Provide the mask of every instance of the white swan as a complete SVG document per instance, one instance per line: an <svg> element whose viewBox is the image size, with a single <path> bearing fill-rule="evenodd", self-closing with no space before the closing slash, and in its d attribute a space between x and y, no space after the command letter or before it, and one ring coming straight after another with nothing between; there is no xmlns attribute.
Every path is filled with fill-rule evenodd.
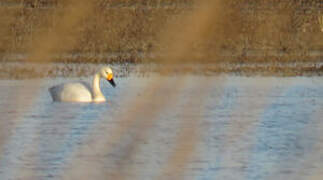
<svg viewBox="0 0 323 180"><path fill-rule="evenodd" d="M113 73L110 67L103 67L99 72L95 74L93 79L92 88L89 84L85 82L67 83L62 84L54 86L48 89L52 97L53 101L75 102L103 102L106 100L100 89L100 78L104 78L111 83L111 84L114 88L116 85L113 79Z"/></svg>

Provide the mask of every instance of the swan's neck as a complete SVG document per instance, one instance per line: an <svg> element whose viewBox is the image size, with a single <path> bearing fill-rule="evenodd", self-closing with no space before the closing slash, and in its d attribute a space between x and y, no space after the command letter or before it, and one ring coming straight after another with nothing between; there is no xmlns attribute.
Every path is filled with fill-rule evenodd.
<svg viewBox="0 0 323 180"><path fill-rule="evenodd" d="M99 73L98 73L96 74L95 75L93 81L93 101L96 102L100 102L105 101L105 98L102 93L100 87L100 77L101 77Z"/></svg>

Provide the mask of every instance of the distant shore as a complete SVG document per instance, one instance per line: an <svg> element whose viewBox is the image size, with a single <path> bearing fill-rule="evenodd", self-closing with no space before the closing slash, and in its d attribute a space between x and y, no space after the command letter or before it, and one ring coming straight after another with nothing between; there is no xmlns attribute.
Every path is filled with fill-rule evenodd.
<svg viewBox="0 0 323 180"><path fill-rule="evenodd" d="M177 64L165 67L164 62L171 59L169 55L176 53L176 48L185 45L187 40L197 33L188 33L185 37L177 38L179 34L183 34L187 29L198 29L198 25L183 22L183 18L193 13L200 6L194 6L194 0L151 0L147 1L137 0L113 0L91 1L93 11L86 13L86 8L82 10L78 9L80 14L85 13L84 17L75 22L73 26L68 26L73 19L69 19L62 25L62 18L70 16L68 6L69 1L51 0L5 0L0 2L0 38L0 79L14 79L56 77L70 77L89 76L93 74L100 65L111 64L116 68L116 76L123 77L133 74L141 76L156 73L173 75L180 73L187 73L205 75L230 74L244 76L322 76L323 72L323 17L323 9L321 0L302 1L250 0L234 0L218 1L216 13L210 12L206 15L211 19L201 32L206 37L198 36L188 43L186 49L173 59ZM174 42L182 42L174 47L168 48ZM172 26L176 31L167 32ZM170 41L163 42L164 38Z"/></svg>
<svg viewBox="0 0 323 180"><path fill-rule="evenodd" d="M90 63L33 63L11 62L0 62L0 79L22 79L45 78L55 78L62 77L66 78L71 77L90 77L101 67L105 65L109 65L113 68L116 77L122 77L135 76L142 77L149 76L153 74L168 75L172 76L175 75L190 75L209 76L226 75L249 76L273 76L282 77L305 76L323 76L323 62L279 63L226 63L222 62L218 63L210 63L200 64L192 63L167 65L152 63L115 63L111 64L107 63L100 63L96 64Z"/></svg>
<svg viewBox="0 0 323 180"><path fill-rule="evenodd" d="M220 25L211 25L210 37L194 43L195 49L208 55L201 59L216 59L218 54L227 51L228 57L233 55L235 59L244 58L250 53L257 56L257 60L266 61L274 55L279 57L285 61L295 61L295 53L302 54L296 58L300 61L323 59L321 54L313 58L313 54L323 53L323 34L320 30L319 16L323 10L321 1L317 0L305 1L281 1L261 0L257 1L249 0L235 1L229 0L223 5L226 10L221 17L223 21ZM192 0L151 0L147 1L133 0L120 0L116 1L106 0L96 4L94 13L73 29L73 33L77 34L77 43L62 56L55 59L56 62L82 62L101 63L110 62L143 62L143 56L148 57L152 53L164 48L160 43L160 35L169 24L182 24L181 15L191 12L194 8ZM10 57L14 60L20 57L14 55L27 53L33 50L32 46L40 36L56 30L61 18L59 12L64 6L64 1L52 0L27 0L23 1L17 0L5 0L0 3L0 29L0 60L5 61L11 59L4 56L15 54ZM59 41L63 45L69 39L65 37Z"/></svg>

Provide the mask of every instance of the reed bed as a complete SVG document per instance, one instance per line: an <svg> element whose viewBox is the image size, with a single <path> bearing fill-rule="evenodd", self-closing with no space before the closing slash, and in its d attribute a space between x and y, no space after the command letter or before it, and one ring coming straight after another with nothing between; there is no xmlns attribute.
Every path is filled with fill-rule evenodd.
<svg viewBox="0 0 323 180"><path fill-rule="evenodd" d="M228 12L224 12L222 24L226 27L226 31L220 31L210 25L209 30L217 34L202 41L195 41L193 47L190 60L202 62L229 61L253 61L255 58L249 58L248 53L256 50L261 56L257 57L257 62L277 61L305 61L309 60L322 61L322 53L316 54L311 52L322 52L323 35L321 31L320 14L322 10L322 2L314 0L310 1L256 1L243 0L245 1L227 1ZM154 62L166 47L159 42L158 35L163 31L166 24L181 24L180 14L194 10L193 0L160 1L162 0L140 1L128 1L98 0L93 2L95 11L87 18L82 20L79 25L73 28L73 33L79 34L74 46L65 52L77 58L70 58L66 56L60 56L61 52L57 50L55 57L51 57L52 61L61 62L85 62L90 63L127 62ZM15 1L4 1L0 5L4 14L0 22L2 27L9 27L9 31L1 33L0 49L2 61L18 60L4 55L24 54L28 56L30 44L35 43L37 37L42 33L55 30L60 21L56 16L67 2L56 0L47 1L35 0L19 0ZM270 55L273 50L286 55L274 58ZM236 55L233 57L225 57L225 52ZM90 54L87 56L77 56L77 54ZM59 43L64 44L70 41L66 40ZM149 56L153 51L155 53L153 57ZM111 54L115 56L107 56L103 54ZM22 57L19 61L26 59Z"/></svg>

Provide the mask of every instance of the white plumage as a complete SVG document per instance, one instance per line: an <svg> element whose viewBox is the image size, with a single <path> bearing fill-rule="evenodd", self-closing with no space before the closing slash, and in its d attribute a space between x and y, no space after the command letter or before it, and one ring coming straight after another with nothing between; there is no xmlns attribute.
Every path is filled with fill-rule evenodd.
<svg viewBox="0 0 323 180"><path fill-rule="evenodd" d="M113 73L110 67L103 67L99 72L95 74L93 80L92 85L92 89L89 84L85 82L65 83L54 86L48 89L52 97L53 101L70 102L103 102L106 100L100 89L100 79L103 78L107 79L112 85L115 88L115 84L113 78Z"/></svg>

